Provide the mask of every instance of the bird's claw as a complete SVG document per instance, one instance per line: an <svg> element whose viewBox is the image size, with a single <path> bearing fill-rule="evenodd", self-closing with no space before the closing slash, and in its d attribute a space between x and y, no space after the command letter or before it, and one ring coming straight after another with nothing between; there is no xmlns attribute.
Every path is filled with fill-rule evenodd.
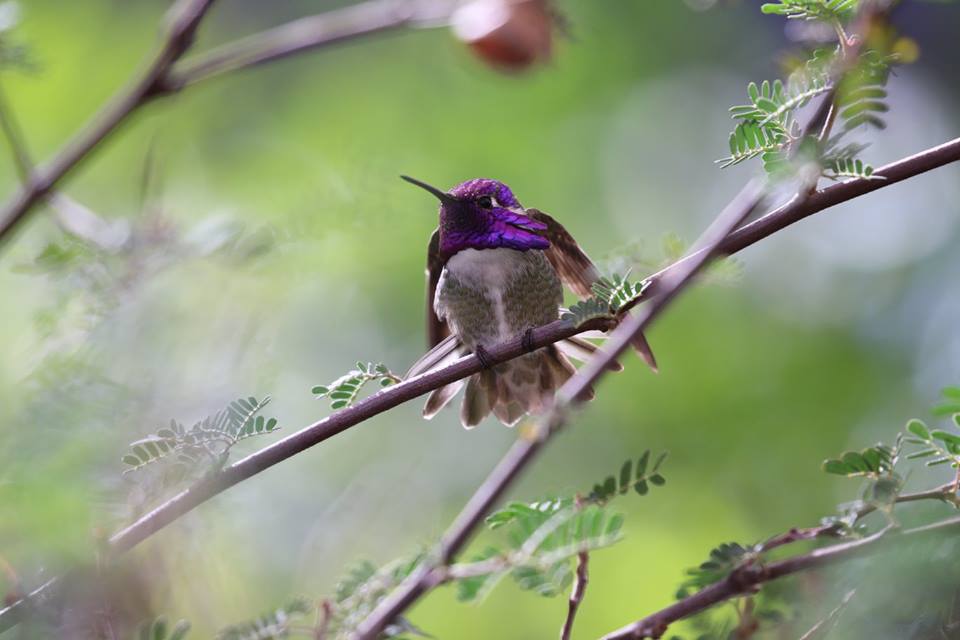
<svg viewBox="0 0 960 640"><path fill-rule="evenodd" d="M524 333L521 340L521 344L523 349L527 352L533 352L536 348L534 343L533 336L533 328L528 328Z"/></svg>
<svg viewBox="0 0 960 640"><path fill-rule="evenodd" d="M490 369L493 365L492 358L488 351L481 345L477 345L474 352L480 362L482 368L486 369Z"/></svg>

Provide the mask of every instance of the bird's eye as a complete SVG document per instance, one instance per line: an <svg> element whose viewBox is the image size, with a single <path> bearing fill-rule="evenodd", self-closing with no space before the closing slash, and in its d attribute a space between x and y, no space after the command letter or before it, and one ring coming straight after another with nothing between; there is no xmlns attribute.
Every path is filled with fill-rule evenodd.
<svg viewBox="0 0 960 640"><path fill-rule="evenodd" d="M482 196L477 199L477 204L481 207L487 209L491 209L493 206L493 202L491 196Z"/></svg>

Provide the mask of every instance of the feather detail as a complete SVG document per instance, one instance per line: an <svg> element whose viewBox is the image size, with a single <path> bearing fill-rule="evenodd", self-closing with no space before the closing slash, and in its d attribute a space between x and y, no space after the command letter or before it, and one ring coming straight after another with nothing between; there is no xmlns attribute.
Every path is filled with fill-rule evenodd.
<svg viewBox="0 0 960 640"><path fill-rule="evenodd" d="M585 362L601 348L597 345L578 337L572 337L556 343L556 347L566 356L580 362ZM623 366L617 361L613 361L608 365L607 369L614 372L618 372L623 370Z"/></svg>
<svg viewBox="0 0 960 640"><path fill-rule="evenodd" d="M451 334L418 359L410 368L404 376L405 380L416 376L428 371L439 368L453 362L464 354L464 350L458 337Z"/></svg>
<svg viewBox="0 0 960 640"><path fill-rule="evenodd" d="M428 420L432 419L436 414L448 404L464 385L464 381L460 380L435 390L429 395L422 412L423 417Z"/></svg>

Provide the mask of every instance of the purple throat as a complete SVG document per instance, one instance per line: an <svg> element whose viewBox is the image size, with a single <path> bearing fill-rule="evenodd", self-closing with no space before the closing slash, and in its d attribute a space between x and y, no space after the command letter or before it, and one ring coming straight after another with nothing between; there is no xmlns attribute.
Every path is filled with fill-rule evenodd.
<svg viewBox="0 0 960 640"><path fill-rule="evenodd" d="M522 209L521 204L507 185L495 180L482 178L465 181L448 192L460 201L459 205L441 205L441 251L450 256L467 248L480 249L507 248L523 251L534 249L545 251L551 244L540 232L548 230L546 225L517 211ZM491 208L483 208L477 203L484 197L490 198L494 204Z"/></svg>

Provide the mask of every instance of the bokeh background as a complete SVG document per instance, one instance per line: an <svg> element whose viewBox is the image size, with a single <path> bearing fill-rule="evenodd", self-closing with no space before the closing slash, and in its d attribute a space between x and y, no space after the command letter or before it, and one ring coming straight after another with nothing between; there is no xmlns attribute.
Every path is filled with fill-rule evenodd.
<svg viewBox="0 0 960 640"><path fill-rule="evenodd" d="M213 412L237 396L270 394L284 435L329 413L329 405L309 392L365 359L402 371L424 350L423 265L437 209L429 197L397 179L403 172L445 187L474 176L496 177L510 184L524 204L551 212L600 260L639 258L641 272L663 260L665 235L692 240L756 167L719 170L713 160L726 154L727 107L742 102L747 81L776 77L796 46L783 19L760 15L757 2L636 1L559 3L573 30L549 63L522 75L504 75L486 67L443 27L379 36L210 81L147 107L71 176L64 191L116 224L137 230L137 248L121 256L92 256L57 229L48 210L40 210L0 255L0 552L28 586L96 554L97 541L150 504L135 475L122 475L125 445L176 418L188 422ZM794 526L810 525L856 494L856 484L820 472L821 459L894 436L908 417L926 414L940 387L960 380L959 167L951 166L824 212L745 251L723 275L688 292L649 333L662 369L654 376L632 356L511 493L520 500L584 489L645 449L669 450L666 488L619 505L628 514L625 542L593 555L591 583L574 636L592 638L671 602L684 572L722 540L752 542ZM452 410L424 423L418 400L375 418L232 489L140 546L127 562L142 588L142 610L192 620L197 638L299 595L320 596L359 558L384 562L434 540L517 434L492 421L466 433ZM3 89L36 158L48 158L140 65L153 49L166 2L143 0L23 1L17 39L29 47L34 70L2 72ZM895 23L920 45L920 58L891 79L889 127L864 155L877 166L954 137L960 126L960 93L955 68L960 6L909 1L895 13ZM436 591L410 613L414 623L441 639L553 637L566 609L565 598L543 599L505 581L482 607L460 605L449 588ZM204 23L197 50L342 2L223 0ZM9 198L18 183L9 153L0 158L0 194ZM238 448L239 456L268 442L257 438ZM914 474L910 486L928 486L928 479Z"/></svg>

